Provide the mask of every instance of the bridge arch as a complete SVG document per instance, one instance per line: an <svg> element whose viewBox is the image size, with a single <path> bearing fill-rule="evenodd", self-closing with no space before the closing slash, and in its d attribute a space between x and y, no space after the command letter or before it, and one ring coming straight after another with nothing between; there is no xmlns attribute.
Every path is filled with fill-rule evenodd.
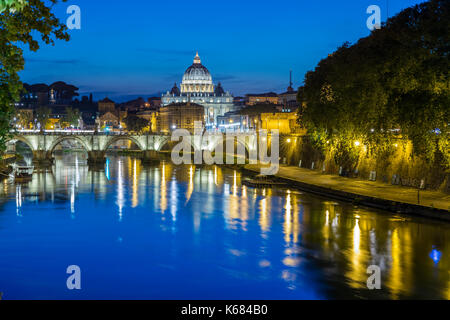
<svg viewBox="0 0 450 320"><path fill-rule="evenodd" d="M31 150L31 151L35 151L37 148L37 146L33 146L33 143L28 139L24 136L15 135L10 141L11 142L15 141L14 142L14 144L18 141L22 142L28 146Z"/></svg>
<svg viewBox="0 0 450 320"><path fill-rule="evenodd" d="M146 150L144 146L135 138L131 136L124 135L122 136L115 136L108 140L105 145L103 151L106 152L111 145L119 141L123 140L127 140L132 142L137 145L140 150L142 151Z"/></svg>
<svg viewBox="0 0 450 320"><path fill-rule="evenodd" d="M57 146L61 143L66 140L75 140L81 144L87 153L89 153L90 152L92 148L90 148L89 144L82 138L78 136L74 135L70 135L66 136L62 136L53 141L48 149L48 154L52 154Z"/></svg>
<svg viewBox="0 0 450 320"><path fill-rule="evenodd" d="M159 146L156 150L157 151L161 151L164 149L166 149L166 151L172 151L173 148L177 145L184 142L183 137L179 137L181 138L177 141L173 141L170 139L171 138L162 140ZM187 140L193 152L198 151L198 146L197 148L192 138L191 138Z"/></svg>
<svg viewBox="0 0 450 320"><path fill-rule="evenodd" d="M169 136L154 136L153 139L153 150L157 151L161 151L163 148L164 147L169 144L171 139L170 138Z"/></svg>
<svg viewBox="0 0 450 320"><path fill-rule="evenodd" d="M223 146L223 153L226 154L227 150L226 146L227 142L233 140L233 152L237 150L237 146L238 144L244 147L245 153L245 158L248 159L250 158L250 153L252 149L249 144L249 143L246 138L246 136L239 136L233 135L227 136L229 135L223 135L221 139L217 139L213 145L208 148L211 152L215 151L216 147L221 143L222 140Z"/></svg>

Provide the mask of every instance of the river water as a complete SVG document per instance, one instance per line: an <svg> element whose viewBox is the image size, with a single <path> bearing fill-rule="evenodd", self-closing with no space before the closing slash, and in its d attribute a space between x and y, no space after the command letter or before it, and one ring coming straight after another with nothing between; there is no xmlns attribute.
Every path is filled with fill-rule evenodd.
<svg viewBox="0 0 450 320"><path fill-rule="evenodd" d="M243 177L240 172L219 167L177 166L167 163L144 168L136 158L109 156L104 171L89 171L84 154L71 153L57 156L52 171L35 173L31 182L20 185L6 179L0 191L0 291L5 299L298 299L379 298L396 299L417 298L450 299L450 224L373 210L289 189L253 189L241 185ZM78 265L81 271L81 290L67 290L66 281L69 276L66 272L69 265ZM377 265L381 271L381 290L367 290L367 267Z"/></svg>

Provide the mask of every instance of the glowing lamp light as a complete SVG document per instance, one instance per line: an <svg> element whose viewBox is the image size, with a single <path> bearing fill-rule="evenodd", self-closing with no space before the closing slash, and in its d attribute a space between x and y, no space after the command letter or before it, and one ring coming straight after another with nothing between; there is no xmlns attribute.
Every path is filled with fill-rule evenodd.
<svg viewBox="0 0 450 320"><path fill-rule="evenodd" d="M440 260L441 256L441 252L435 249L433 249L430 254L430 258L433 260L435 264L438 264Z"/></svg>
<svg viewBox="0 0 450 320"><path fill-rule="evenodd" d="M394 144L394 147L397 148L398 146L398 144Z"/></svg>
<svg viewBox="0 0 450 320"><path fill-rule="evenodd" d="M291 139L289 138L285 141L287 141L287 143L291 143Z"/></svg>
<svg viewBox="0 0 450 320"><path fill-rule="evenodd" d="M359 141L355 141L355 143L354 143L356 147L359 147L361 143Z"/></svg>

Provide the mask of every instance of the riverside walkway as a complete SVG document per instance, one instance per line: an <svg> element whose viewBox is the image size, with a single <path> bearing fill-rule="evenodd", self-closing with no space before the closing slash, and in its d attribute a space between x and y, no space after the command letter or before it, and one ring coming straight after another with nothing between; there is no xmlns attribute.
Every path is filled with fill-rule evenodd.
<svg viewBox="0 0 450 320"><path fill-rule="evenodd" d="M320 172L292 166L280 166L280 170L275 176L293 183L295 186L305 190L346 200L357 201L362 204L396 212L416 214L450 221L450 195L438 191L422 190L419 193L417 188L404 187L385 184L380 182L375 182L326 174ZM243 168L247 170L259 173L260 169L260 165L247 165Z"/></svg>

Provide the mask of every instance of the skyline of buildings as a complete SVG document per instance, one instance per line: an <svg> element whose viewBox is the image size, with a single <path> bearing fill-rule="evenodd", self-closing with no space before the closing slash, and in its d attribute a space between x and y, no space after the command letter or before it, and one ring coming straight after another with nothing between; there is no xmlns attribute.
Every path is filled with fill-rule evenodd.
<svg viewBox="0 0 450 320"><path fill-rule="evenodd" d="M81 128L88 128L106 132L128 130L129 116L133 124L143 120L147 122L149 132L168 132L180 128L191 130L195 121L202 121L207 131L222 131L229 130L245 132L255 128L280 129L284 132L294 132L298 130L295 124L296 112L298 107L297 98L297 92L293 87L291 71L287 91L279 94L272 92L247 94L243 97L235 97L230 93L225 91L220 81L215 85L212 74L203 64L197 51L191 66L185 70L179 88L176 82L172 89L159 97L139 98L123 103L117 103L107 96L100 100L94 101L92 93L87 96L80 96L78 87L61 81L56 82L50 85L42 84L24 84L25 91L20 102L16 103L16 107L27 115L20 116L17 124L21 128L30 128L41 127L38 120L41 107L47 107L52 111L46 126L46 130L61 129L71 125L67 120L72 109L79 113L80 120L77 125Z"/></svg>
<svg viewBox="0 0 450 320"><path fill-rule="evenodd" d="M297 98L297 92L293 87L291 70L289 77L289 85L286 92L278 94L273 92L259 93L249 93L242 97L236 97L223 89L220 80L216 85L213 81L213 77L210 72L203 64L197 51L192 64L185 70L179 88L176 82L172 89L158 97L140 98L118 104L107 96L100 100L95 101L92 93L87 96L80 96L78 87L61 81L56 82L50 85L42 84L24 84L25 91L20 102L16 103L16 107L34 115L34 122L36 127L40 107L49 107L51 111L51 123L47 129L64 128L67 124L64 120L67 115L67 108L74 108L80 111L81 127L97 128L99 130L121 130L126 129L125 120L128 116L143 119L149 123L150 131L154 130L171 131L173 127L190 129L194 122L200 120L204 123L206 130L248 130L252 127L253 121L261 122L263 117L251 120L252 124L248 123L248 112L241 109L252 109L251 113L259 117L264 112L279 114L278 118L287 120L284 131L291 131L296 130L293 125L289 125L293 118L298 107ZM196 105L202 108L203 116L199 117ZM179 111L183 109L196 110L196 112ZM292 113L292 116L280 115L283 113ZM34 124L29 124L24 126L31 128ZM169 120L176 116L178 121ZM275 127L280 128L279 121ZM21 128L26 120L21 122Z"/></svg>
<svg viewBox="0 0 450 320"><path fill-rule="evenodd" d="M78 84L81 96L93 93L94 99L99 100L107 96L120 103L143 96L160 95L180 80L180 72L198 49L210 71L214 69L214 79L236 97L246 93L271 92L280 92L286 88L286 80L289 70L293 70L294 87L301 86L306 71L313 70L319 61L347 41L354 42L370 34L365 23L368 17L366 10L369 5L379 5L382 10L382 22L386 19L386 0L351 1L344 3L329 1L306 2L285 1L275 4L267 2L241 2L232 0L224 4L201 1L195 5L176 0L170 3L157 3L138 1L132 6L124 6L119 3L79 0L56 6L55 11L62 22L67 19L66 7L73 3L81 8L81 30L69 30L72 39L68 42L57 41L54 46L42 45L38 53L33 53L24 48L26 67L20 76L25 83L36 83L61 81ZM388 2L390 16L407 7L422 2L417 0L393 0ZM169 18L162 12L171 14Z"/></svg>

